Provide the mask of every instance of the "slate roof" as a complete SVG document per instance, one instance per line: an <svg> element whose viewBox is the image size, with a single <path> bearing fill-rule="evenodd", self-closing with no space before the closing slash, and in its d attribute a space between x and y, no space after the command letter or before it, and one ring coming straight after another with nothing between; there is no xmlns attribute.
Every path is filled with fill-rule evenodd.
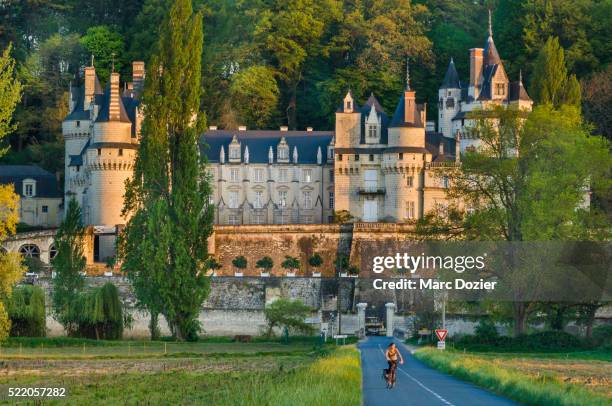
<svg viewBox="0 0 612 406"><path fill-rule="evenodd" d="M83 164L83 157L86 151L90 144L89 138L83 147L79 155L71 155L69 156L70 160L68 166L82 166Z"/></svg>
<svg viewBox="0 0 612 406"><path fill-rule="evenodd" d="M95 122L108 122L110 113L109 114L110 104L110 80L108 84L107 84L103 99L100 104L101 107ZM132 123L129 117L124 104L124 98L119 95L119 101L120 117L119 121Z"/></svg>
<svg viewBox="0 0 612 406"><path fill-rule="evenodd" d="M512 101L521 100L528 101L532 101L525 88L523 85L522 81L517 81L515 82L511 82L509 88L509 100Z"/></svg>
<svg viewBox="0 0 612 406"><path fill-rule="evenodd" d="M31 165L0 165L0 184L14 184L16 193L23 197L23 186L22 182L26 179L34 179L36 182L36 197L57 198L62 198L55 175L37 166Z"/></svg>
<svg viewBox="0 0 612 406"><path fill-rule="evenodd" d="M432 155L432 160L435 162L447 160L455 160L455 147L456 143L455 139L443 136L443 134L435 132L426 133L426 148ZM440 154L440 150L439 147L442 142L444 145L444 154Z"/></svg>
<svg viewBox="0 0 612 406"><path fill-rule="evenodd" d="M209 162L219 163L221 145L224 147L226 158L225 163L229 162L229 146L235 134L241 145L241 158L244 159L244 151L247 145L249 149L249 163L263 163L268 164L268 156L269 148L272 147L274 154L274 162L277 163L277 147L282 137L284 137L289 147L290 162L293 163L293 150L297 145L298 155L298 164L317 164L317 155L318 147L321 147L323 165L327 162L327 148L334 135L334 131L294 131L260 130L237 131L233 130L209 130L200 137L200 152L202 156L206 156Z"/></svg>
<svg viewBox="0 0 612 406"><path fill-rule="evenodd" d="M440 89L460 89L461 86L458 74L453 59L451 58L450 62L447 69L443 82Z"/></svg>
<svg viewBox="0 0 612 406"><path fill-rule="evenodd" d="M65 119L67 121L90 120L89 111L84 110L84 87L71 87L71 95L72 99L76 101L73 110L68 115Z"/></svg>
<svg viewBox="0 0 612 406"><path fill-rule="evenodd" d="M478 97L479 100L490 100L492 97L492 90L491 83L492 79L495 75L499 66L500 65L494 64L496 65L490 65L484 66L483 71L483 81Z"/></svg>
<svg viewBox="0 0 612 406"><path fill-rule="evenodd" d="M502 64L501 59L494 43L493 37L490 35L487 40L487 43L484 50L484 61L483 61L485 65L489 65Z"/></svg>

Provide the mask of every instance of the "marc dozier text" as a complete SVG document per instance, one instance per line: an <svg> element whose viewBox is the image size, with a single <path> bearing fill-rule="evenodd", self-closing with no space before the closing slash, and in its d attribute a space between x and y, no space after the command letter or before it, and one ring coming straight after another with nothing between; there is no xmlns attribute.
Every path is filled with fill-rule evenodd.
<svg viewBox="0 0 612 406"><path fill-rule="evenodd" d="M411 255L407 253L398 253L393 256L377 256L373 258L372 271L377 274L383 273L384 271L395 270L406 272L413 274L418 271L431 270L449 270L461 274L466 271L472 270L481 271L486 267L486 253L479 256L435 256L422 254L418 255ZM496 288L497 281L486 281L482 278L478 280L467 280L458 278L451 281L442 281L434 279L413 279L404 278L392 281L374 278L373 285L375 289L436 290L492 290Z"/></svg>

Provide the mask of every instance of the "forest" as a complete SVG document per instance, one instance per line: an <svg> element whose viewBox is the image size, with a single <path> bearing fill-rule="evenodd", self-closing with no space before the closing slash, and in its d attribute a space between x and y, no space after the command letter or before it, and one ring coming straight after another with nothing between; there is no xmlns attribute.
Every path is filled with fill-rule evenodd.
<svg viewBox="0 0 612 406"><path fill-rule="evenodd" d="M461 79L468 80L468 48L484 46L488 31L488 10L492 12L493 35L510 80L517 80L520 73L528 91L534 87L534 71L538 53L549 38L556 37L565 52L564 66L580 83L582 113L596 133L612 138L611 108L612 70L609 66L611 54L612 0L206 0L194 0L194 6L204 17L204 48L202 66L203 108L208 124L230 129L244 124L251 128L277 128L282 125L300 129L310 126L318 130L333 129L334 113L348 88L361 103L373 92L388 113L392 112L405 82L406 58L410 60L411 84L416 91L418 101L428 103L428 120L436 119L438 90L451 57L455 60ZM23 93L15 114L16 129L9 138L10 150L2 159L3 163L36 164L56 173L64 172L61 122L68 112L68 88L82 81L83 68L93 62L102 83L107 80L112 67L121 73L123 80L130 80L132 60L149 60L157 45L161 23L173 0L5 0L0 3L0 48L10 47Z"/></svg>

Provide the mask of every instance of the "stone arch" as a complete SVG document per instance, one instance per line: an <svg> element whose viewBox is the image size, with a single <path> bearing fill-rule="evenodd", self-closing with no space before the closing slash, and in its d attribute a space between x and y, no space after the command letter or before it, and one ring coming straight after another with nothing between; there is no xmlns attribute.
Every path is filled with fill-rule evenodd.
<svg viewBox="0 0 612 406"><path fill-rule="evenodd" d="M19 253L23 255L25 259L26 258L40 258L41 251L38 245L31 243L27 243L22 245L19 249Z"/></svg>

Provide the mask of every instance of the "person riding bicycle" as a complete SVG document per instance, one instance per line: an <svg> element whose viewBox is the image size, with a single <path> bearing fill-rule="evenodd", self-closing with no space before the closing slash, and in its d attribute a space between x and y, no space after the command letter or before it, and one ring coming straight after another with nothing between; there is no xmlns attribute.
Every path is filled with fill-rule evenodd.
<svg viewBox="0 0 612 406"><path fill-rule="evenodd" d="M385 356L387 360L388 364L387 380L387 384L389 388L393 387L395 383L397 364L399 357L400 364L404 364L404 360L395 343L391 343L387 348L385 352Z"/></svg>

